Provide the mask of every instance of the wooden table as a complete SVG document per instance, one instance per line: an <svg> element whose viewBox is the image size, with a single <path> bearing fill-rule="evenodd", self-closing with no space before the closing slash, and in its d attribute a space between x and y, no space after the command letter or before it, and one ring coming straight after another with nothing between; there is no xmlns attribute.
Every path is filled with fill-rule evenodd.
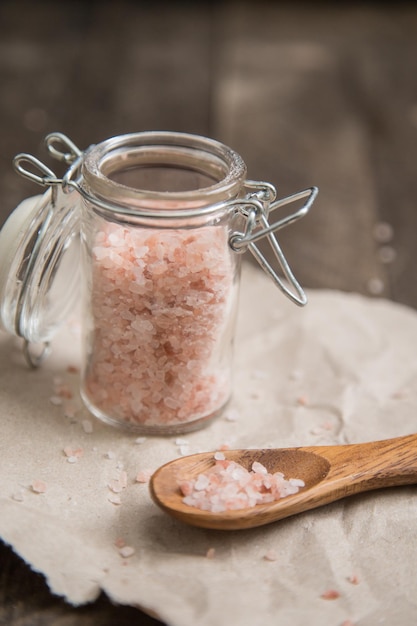
<svg viewBox="0 0 417 626"><path fill-rule="evenodd" d="M190 3L90 2L3 1L0 6L0 95L1 177L0 224L23 197L40 192L38 187L19 178L11 168L13 155L24 150L47 160L42 141L47 132L62 131L82 148L116 134L150 129L192 132L217 138L237 150L247 163L250 178L271 181L282 196L315 184L321 191L308 217L282 232L280 241L299 280L305 287L338 289L385 297L417 308L417 210L417 9L413 3L378 4L322 3L210 2ZM8 547L0 545L0 623L10 626L25 624L95 626L160 623L134 608L113 606L105 597L86 607L74 608L50 594L41 575L33 573ZM390 224L393 236L382 242L374 230L381 222Z"/></svg>

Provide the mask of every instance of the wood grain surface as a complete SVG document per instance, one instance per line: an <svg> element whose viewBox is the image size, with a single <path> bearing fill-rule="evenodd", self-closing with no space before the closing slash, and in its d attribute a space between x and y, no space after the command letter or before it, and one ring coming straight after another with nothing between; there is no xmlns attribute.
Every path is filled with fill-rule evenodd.
<svg viewBox="0 0 417 626"><path fill-rule="evenodd" d="M10 165L14 154L25 150L47 160L42 140L49 131L64 131L81 149L115 134L151 129L184 131L206 135L223 141L239 152L247 163L250 177L275 183L281 196L316 184L321 192L309 216L282 232L280 240L298 279L306 287L338 289L366 293L376 289L385 297L417 308L416 264L417 202L417 9L413 3L315 3L249 1L199 2L82 1L4 0L0 4L0 176L1 182L0 225L20 200L40 190L16 175ZM134 608L112 606L105 598L77 610L50 594L41 575L35 574L6 546L0 547L0 624L42 626L158 624ZM374 227L383 221L392 225L393 238L385 244L375 238Z"/></svg>

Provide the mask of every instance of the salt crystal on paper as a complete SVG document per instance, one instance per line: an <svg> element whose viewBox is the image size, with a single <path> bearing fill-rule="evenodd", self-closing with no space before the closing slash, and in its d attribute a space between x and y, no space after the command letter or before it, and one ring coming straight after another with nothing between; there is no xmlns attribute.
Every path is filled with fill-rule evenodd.
<svg viewBox="0 0 417 626"><path fill-rule="evenodd" d="M225 460L226 457L225 456L222 452L218 451L217 450L214 454L214 459L217 461L221 461Z"/></svg>
<svg viewBox="0 0 417 626"><path fill-rule="evenodd" d="M340 593L340 592L334 589L328 589L322 593L320 597L323 599L329 600L333 600L339 598L341 594Z"/></svg>
<svg viewBox="0 0 417 626"><path fill-rule="evenodd" d="M51 396L49 399L50 403L55 406L61 406L63 403L63 398L59 396Z"/></svg>
<svg viewBox="0 0 417 626"><path fill-rule="evenodd" d="M276 561L278 558L277 552L271 549L266 552L263 557L265 561Z"/></svg>
<svg viewBox="0 0 417 626"><path fill-rule="evenodd" d="M148 483L153 473L151 469L146 469L144 470L139 471L136 477L136 482L141 483Z"/></svg>
<svg viewBox="0 0 417 626"><path fill-rule="evenodd" d="M91 434L93 431L93 425L91 421L89 420L83 420L82 423L82 427L85 433L87 434Z"/></svg>
<svg viewBox="0 0 417 626"><path fill-rule="evenodd" d="M135 440L135 444L140 445L141 445L145 442L147 438L145 437L137 437Z"/></svg>
<svg viewBox="0 0 417 626"><path fill-rule="evenodd" d="M108 501L115 505L121 505L121 499L119 495L111 493L111 494L108 495Z"/></svg>
<svg viewBox="0 0 417 626"><path fill-rule="evenodd" d="M47 486L45 482L37 479L38 480L34 480L31 484L31 488L33 492L41 494L45 493L47 489Z"/></svg>
<svg viewBox="0 0 417 626"><path fill-rule="evenodd" d="M135 549L131 546L126 546L128 545L121 547L119 550L119 554L124 558L129 558L135 554Z"/></svg>
<svg viewBox="0 0 417 626"><path fill-rule="evenodd" d="M240 417L239 411L236 409L229 409L229 410L225 412L224 417L225 420L230 422L234 422L237 421Z"/></svg>

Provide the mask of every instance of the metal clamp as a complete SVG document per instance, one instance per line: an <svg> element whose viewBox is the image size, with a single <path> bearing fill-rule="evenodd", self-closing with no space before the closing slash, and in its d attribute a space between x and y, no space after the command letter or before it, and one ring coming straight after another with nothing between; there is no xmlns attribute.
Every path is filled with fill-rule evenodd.
<svg viewBox="0 0 417 626"><path fill-rule="evenodd" d="M248 249L282 292L292 301L299 306L304 306L307 302L307 296L295 277L283 253L275 234L279 230L293 223L307 214L318 193L318 187L312 187L281 199L275 200L276 196L275 188L268 183L248 181L247 186L259 189L256 193L249 194L247 198L250 203L242 206L241 212L246 219L245 232L234 232L229 239L229 244L235 252L242 252ZM268 239L275 257L284 276L291 285L292 291L277 273L262 253L256 243L265 237ZM294 212L270 224L268 220L269 214L282 207L300 200L307 198L301 207ZM273 198L273 202L269 202L269 198Z"/></svg>

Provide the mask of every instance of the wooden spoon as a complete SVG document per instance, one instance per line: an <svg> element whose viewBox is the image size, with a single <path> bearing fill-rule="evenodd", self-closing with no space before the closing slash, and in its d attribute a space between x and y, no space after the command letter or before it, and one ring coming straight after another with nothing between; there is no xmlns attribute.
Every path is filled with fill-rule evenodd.
<svg viewBox="0 0 417 626"><path fill-rule="evenodd" d="M267 504L260 504L250 508L216 513L201 510L184 504L178 484L206 471L215 463L213 452L190 455L170 462L159 468L151 477L150 490L154 502L166 512L185 523L195 526L222 530L243 529L264 525L290 516L365 491L395 486L417 484L417 434L397 438L360 444L271 449L232 450L224 452L226 459L235 461L249 470L255 460L262 463L270 473L281 471L286 478L301 478L306 484L298 493Z"/></svg>

